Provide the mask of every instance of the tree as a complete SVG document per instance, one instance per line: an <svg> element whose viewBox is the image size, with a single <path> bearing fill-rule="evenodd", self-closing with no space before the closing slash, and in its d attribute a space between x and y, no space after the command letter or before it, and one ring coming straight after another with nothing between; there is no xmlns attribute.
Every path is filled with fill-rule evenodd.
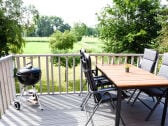
<svg viewBox="0 0 168 126"><path fill-rule="evenodd" d="M50 42L49 40L51 51L52 53L56 54L60 54L60 53L64 54L70 52L70 49L73 49L73 45L75 41L76 43L76 38L74 34L68 31L66 31L63 33L57 30L57 31L52 34L51 37ZM61 60L61 64L59 65L66 67L66 57L61 57L60 60ZM69 57L68 62L68 67L70 67L70 69L73 65L73 57ZM54 57L53 61L56 66L58 62L58 57ZM75 57L76 64L75 65L79 64L80 60L79 57ZM65 82L66 80L66 74L67 76L66 72L67 72L65 68Z"/></svg>
<svg viewBox="0 0 168 126"><path fill-rule="evenodd" d="M6 0L4 1L0 1L0 56L7 55L11 52L14 53L20 53L22 52L22 48L25 44L24 40L22 38L22 27L19 20L22 15L21 11L22 9L22 1L20 0Z"/></svg>
<svg viewBox="0 0 168 126"><path fill-rule="evenodd" d="M28 23L32 21L31 18L27 18L26 13L30 11L31 11L32 16L31 14L31 17L34 18L34 16L33 14L38 14L34 12L36 11L37 12L35 8L31 9L32 8L28 9L27 7L23 6L23 4L22 0L0 0L0 56L7 55L10 53L21 53L23 52L22 48L25 46L25 42L22 37L23 31L24 28L30 24Z"/></svg>
<svg viewBox="0 0 168 126"><path fill-rule="evenodd" d="M144 48L150 48L154 43L154 39L159 36L158 31L162 30L161 29L161 26L157 20L156 19L156 18L158 14L158 10L160 9L160 5L159 0L143 0L139 1L125 0L114 0L113 2L113 6L108 5L98 16L99 24L100 38L104 40L105 42L104 50L107 52L114 52L116 53L127 52L142 53L144 50Z"/></svg>
<svg viewBox="0 0 168 126"><path fill-rule="evenodd" d="M168 10L167 6L163 6L163 7L159 13L158 17L157 17L159 21L160 25L161 23L162 29L159 33L160 33L160 36L157 37L155 41L155 45L154 48L156 48L159 52L160 53L168 52Z"/></svg>
<svg viewBox="0 0 168 126"><path fill-rule="evenodd" d="M88 36L92 36L97 37L98 35L98 29L96 28L88 27L87 30L86 35Z"/></svg>
<svg viewBox="0 0 168 126"><path fill-rule="evenodd" d="M77 39L77 41L81 41L83 36L86 35L87 29L87 28L86 24L82 23L75 23L71 31L74 33Z"/></svg>
<svg viewBox="0 0 168 126"><path fill-rule="evenodd" d="M70 49L73 49L73 45L75 41L76 43L76 38L74 34L72 32L66 31L63 33L57 30L57 31L52 34L51 37L50 42L49 40L51 51L51 52L55 54L61 53L65 54L63 53L67 53L70 52ZM65 62L64 58L60 61L62 61L61 64L62 66L66 66L66 62ZM58 60L57 58L54 60L55 62L56 65ZM72 67L72 61L69 65L68 63L69 67Z"/></svg>
<svg viewBox="0 0 168 126"><path fill-rule="evenodd" d="M42 16L37 20L37 24L36 33L34 33L38 36L42 37L45 36L49 36L54 33L55 30L60 30L58 31L64 32L66 30L70 30L71 27L69 27L71 26L65 23L64 25L64 22L61 18L54 16L49 17L51 16Z"/></svg>
<svg viewBox="0 0 168 126"><path fill-rule="evenodd" d="M51 47L53 53L55 50L64 50L73 49L73 45L76 40L75 36L70 32L68 31L66 31L63 33L57 30L56 32L51 35L51 38L49 42L50 43L50 47Z"/></svg>
<svg viewBox="0 0 168 126"><path fill-rule="evenodd" d="M24 36L36 36L35 32L36 30L36 25L39 18L39 13L36 9L34 5L28 5L28 7L24 7L24 14L22 20L23 18L22 23L24 30Z"/></svg>

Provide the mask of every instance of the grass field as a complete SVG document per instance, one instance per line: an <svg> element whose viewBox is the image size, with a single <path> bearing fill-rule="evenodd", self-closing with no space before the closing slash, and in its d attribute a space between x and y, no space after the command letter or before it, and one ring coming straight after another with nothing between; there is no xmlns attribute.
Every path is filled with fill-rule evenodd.
<svg viewBox="0 0 168 126"><path fill-rule="evenodd" d="M51 54L51 52L49 46L49 37L28 37L23 39L27 40L26 41L26 45L24 49L24 54ZM82 40L82 41L75 43L72 52L77 53L79 53L79 51L82 47L83 48L87 50L87 52L100 53L102 52L102 48L103 44L98 38L87 37L83 37ZM45 58L41 58L41 67L42 73L43 73L41 78L43 86L43 92L45 92L47 91L46 72L46 62ZM69 69L68 71L69 81L69 85L68 90L71 91L73 90L73 80L72 82L73 78L73 69ZM62 91L65 91L66 89L66 84L64 80L65 72L65 68L62 67L61 71L62 83ZM80 78L80 74L76 74L76 90L80 90L79 82L80 84L80 82L78 78ZM55 91L58 91L58 78L55 78L55 82L54 87ZM80 65L79 65L75 68L77 73L79 70L80 72ZM58 68L54 66L54 70L52 71L56 72L58 69ZM54 75L58 75L58 73L54 73ZM36 66L36 62L35 61L34 66ZM39 85L37 85L37 86L39 90ZM52 86L53 85L50 85L50 89ZM17 91L19 91L18 89ZM18 88L19 90L19 87Z"/></svg>
<svg viewBox="0 0 168 126"><path fill-rule="evenodd" d="M27 40L26 41L26 45L24 49L24 54L51 54L51 52L49 46L49 37L28 37L23 39ZM89 52L99 53L103 52L102 51L103 42L101 41L97 38L88 37L84 37L83 36L82 41L78 42L75 43L72 52L77 53L78 53L81 48L85 48L83 49L89 50Z"/></svg>

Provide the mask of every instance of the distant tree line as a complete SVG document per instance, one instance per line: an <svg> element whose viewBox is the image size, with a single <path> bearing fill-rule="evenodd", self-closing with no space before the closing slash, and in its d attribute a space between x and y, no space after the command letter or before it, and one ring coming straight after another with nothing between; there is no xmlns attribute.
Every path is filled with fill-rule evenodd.
<svg viewBox="0 0 168 126"><path fill-rule="evenodd" d="M80 40L80 39L83 35L90 36L97 36L98 32L96 28L87 27L87 25L83 23L75 23L73 27L71 27L68 23L64 23L63 19L59 17L55 16L41 16L37 19L36 23L32 29L32 27L28 28L26 34L27 32L26 36L37 37L35 36L43 37L47 37L51 36L54 32L54 31L59 30L57 31L63 32L67 30L72 30L77 36L78 40Z"/></svg>

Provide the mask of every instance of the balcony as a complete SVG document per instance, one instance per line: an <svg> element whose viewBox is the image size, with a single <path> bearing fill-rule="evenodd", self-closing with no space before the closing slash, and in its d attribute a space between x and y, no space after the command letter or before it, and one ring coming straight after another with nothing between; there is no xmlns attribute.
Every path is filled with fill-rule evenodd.
<svg viewBox="0 0 168 126"><path fill-rule="evenodd" d="M82 73L82 69L80 64L76 66L75 57L79 57L79 54L58 54L56 55L11 55L0 59L0 99L0 108L1 114L0 125L5 126L41 125L66 126L64 125L73 126L80 126L85 125L87 118L88 112L82 111L80 109L80 104L83 98L87 91L87 86L85 87L85 91L81 91L84 84L84 77ZM39 67L42 71L42 78L40 82L36 84L40 97L40 101L44 109L42 112L36 105L29 104L26 100L27 95L23 98L21 108L19 111L14 108L13 103L14 99L17 98L22 87L22 84L15 83L14 72L13 73L14 68L19 69L26 65L28 62L32 62L33 66ZM148 109L144 107L142 103L138 102L133 106L127 104L127 100L122 101L122 115L126 125L131 126L159 126L161 118L163 106L161 103L152 116L149 121L145 121L145 116L149 113ZM92 58L92 65L93 69L97 64L119 64L127 62L128 58L130 63L138 66L142 56L142 54L90 54ZM103 104L96 113L93 118L93 121L88 124L90 125L101 126L105 126L114 125L115 119L115 110L111 108L111 106L107 104ZM60 66L61 62L61 57L66 57L66 66L64 67ZM73 57L73 67L71 68L68 67L69 57ZM88 103L87 111L91 111L90 109L93 105L92 97ZM58 62L56 67L53 63L53 58L58 56ZM144 97L147 102L152 105L153 101L148 97ZM159 59L155 69L157 73L157 68L159 64ZM165 125L168 125L168 119L167 119ZM80 97L78 93L82 93ZM160 59L162 56L160 54Z"/></svg>

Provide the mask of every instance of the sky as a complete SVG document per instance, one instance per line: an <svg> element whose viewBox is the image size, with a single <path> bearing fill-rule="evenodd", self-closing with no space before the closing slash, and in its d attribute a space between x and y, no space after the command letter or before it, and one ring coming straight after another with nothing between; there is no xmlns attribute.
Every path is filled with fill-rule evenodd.
<svg viewBox="0 0 168 126"><path fill-rule="evenodd" d="M84 23L88 26L94 26L98 23L97 20L97 16L94 14L98 12L99 13L103 7L104 7L108 4L110 4L112 0L23 0L26 6L27 5L31 4L35 6L38 11L39 11L40 15L51 16L56 16L62 18L64 21L64 23L68 23L69 25L73 26L73 24L79 22Z"/></svg>
<svg viewBox="0 0 168 126"><path fill-rule="evenodd" d="M98 23L97 21L97 17L95 14L95 13L99 13L103 7L104 7L108 4L112 4L112 0L24 0L22 1L27 5L31 4L35 6L38 11L39 11L40 15L49 16L56 16L62 18L64 21L64 23L68 23L69 25L73 26L73 24L78 22L83 23L84 23L88 26L93 27ZM168 3L167 0L162 0L162 3Z"/></svg>

